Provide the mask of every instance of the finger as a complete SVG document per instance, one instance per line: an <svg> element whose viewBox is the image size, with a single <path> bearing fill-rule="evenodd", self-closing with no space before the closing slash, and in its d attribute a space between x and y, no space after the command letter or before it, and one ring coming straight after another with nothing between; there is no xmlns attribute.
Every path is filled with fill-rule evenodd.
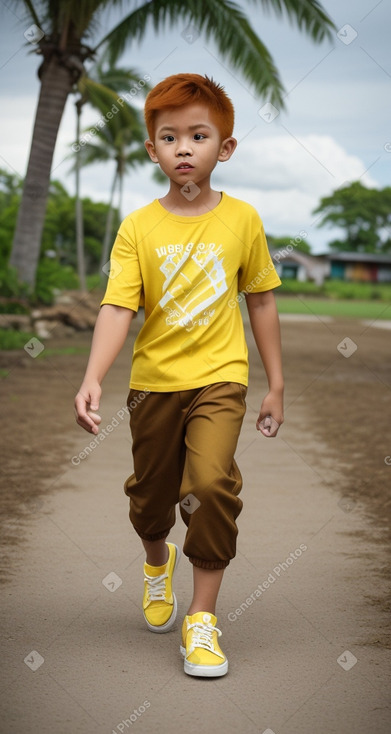
<svg viewBox="0 0 391 734"><path fill-rule="evenodd" d="M101 419L102 420L100 415L91 411L92 410L88 410L87 413L88 417L92 420L95 425L99 425L101 423Z"/></svg>
<svg viewBox="0 0 391 734"><path fill-rule="evenodd" d="M98 427L88 415L87 413L84 415L80 415L76 414L76 421L82 428L91 433L97 434L99 430Z"/></svg>
<svg viewBox="0 0 391 734"><path fill-rule="evenodd" d="M93 433L97 433L98 431L97 425L101 422L101 418L96 414L89 415L87 408L88 403L82 395L78 394L75 399L75 412L76 422L82 427L86 430Z"/></svg>

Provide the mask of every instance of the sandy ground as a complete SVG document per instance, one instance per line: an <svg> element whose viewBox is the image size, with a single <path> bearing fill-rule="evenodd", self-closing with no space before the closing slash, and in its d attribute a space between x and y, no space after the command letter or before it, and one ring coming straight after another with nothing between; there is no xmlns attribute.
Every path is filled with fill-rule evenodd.
<svg viewBox="0 0 391 734"><path fill-rule="evenodd" d="M180 625L191 594L191 566L185 557L180 561L175 582L179 610L177 626L167 635L153 635L145 629L140 608L143 557L139 540L130 529L122 484L131 469L131 446L124 406L133 332L127 345L105 382L101 426L119 422L85 459L81 457L92 437L75 427L71 402L82 377L86 354L58 355L53 350L60 342L47 342L46 358L32 360L27 354L2 355L1 367L10 370L2 385L3 430L2 503L4 550L3 562L1 731L5 734L110 734L133 730L149 733L306 734L387 734L391 729L388 594L390 457L389 424L390 386L388 332L354 321L286 321L282 322L286 381L286 421L277 439L267 440L253 428L266 381L251 346L251 385L248 396L248 409L236 457L244 477L237 557L227 569L219 599L218 624L224 634L220 641L231 663L226 678L205 680L185 677L179 649ZM185 530L179 517L170 538L181 545ZM86 337L78 337L76 345L86 347Z"/></svg>

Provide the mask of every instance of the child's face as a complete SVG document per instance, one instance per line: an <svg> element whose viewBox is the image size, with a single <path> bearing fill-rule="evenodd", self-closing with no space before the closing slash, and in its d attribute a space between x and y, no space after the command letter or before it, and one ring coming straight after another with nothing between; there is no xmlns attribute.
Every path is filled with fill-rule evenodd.
<svg viewBox="0 0 391 734"><path fill-rule="evenodd" d="M222 141L218 128L212 119L209 108L203 104L192 104L179 109L170 109L159 112L156 119L155 136L154 142L148 140L145 145L152 161L158 163L163 171L170 179L181 186L190 180L198 184L208 178L218 162L227 160L232 154L236 146L236 140L232 137Z"/></svg>

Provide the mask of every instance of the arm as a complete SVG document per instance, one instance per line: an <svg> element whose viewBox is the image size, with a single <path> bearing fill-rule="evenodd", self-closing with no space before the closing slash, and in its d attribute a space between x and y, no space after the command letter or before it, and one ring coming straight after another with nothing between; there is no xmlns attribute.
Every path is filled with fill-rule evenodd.
<svg viewBox="0 0 391 734"><path fill-rule="evenodd" d="M80 389L75 399L76 422L90 433L98 434L98 426L101 421L100 416L93 412L99 409L99 404L101 393L101 382L118 355L126 339L131 322L135 312L129 309L112 305L106 304L101 307L95 326L87 369Z"/></svg>
<svg viewBox="0 0 391 734"><path fill-rule="evenodd" d="M253 335L268 379L269 391L262 403L256 426L266 437L273 437L277 434L279 426L283 423L283 395L284 387L282 369L281 343L279 319L273 290L263 292L246 294L246 301ZM260 422L268 416L271 416L272 420L261 426ZM277 426L273 425L273 420L278 424Z"/></svg>

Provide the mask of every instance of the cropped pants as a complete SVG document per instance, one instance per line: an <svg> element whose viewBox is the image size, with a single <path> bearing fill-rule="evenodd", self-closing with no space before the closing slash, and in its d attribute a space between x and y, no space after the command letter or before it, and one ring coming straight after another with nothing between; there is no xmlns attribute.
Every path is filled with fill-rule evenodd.
<svg viewBox="0 0 391 734"><path fill-rule="evenodd" d="M126 480L124 490L130 501L129 518L141 539L154 540L165 538L175 523L175 507L179 502L181 516L187 527L183 551L195 566L208 569L224 569L236 553L237 526L235 521L242 508L242 502L238 495L242 486L242 478L234 458L237 443L246 408L245 399L247 389L244 385L233 382L222 382L195 389L173 392L151 392L143 395L143 400L139 399L140 391L131 389L127 401L130 414L130 425L133 442L134 473Z"/></svg>

